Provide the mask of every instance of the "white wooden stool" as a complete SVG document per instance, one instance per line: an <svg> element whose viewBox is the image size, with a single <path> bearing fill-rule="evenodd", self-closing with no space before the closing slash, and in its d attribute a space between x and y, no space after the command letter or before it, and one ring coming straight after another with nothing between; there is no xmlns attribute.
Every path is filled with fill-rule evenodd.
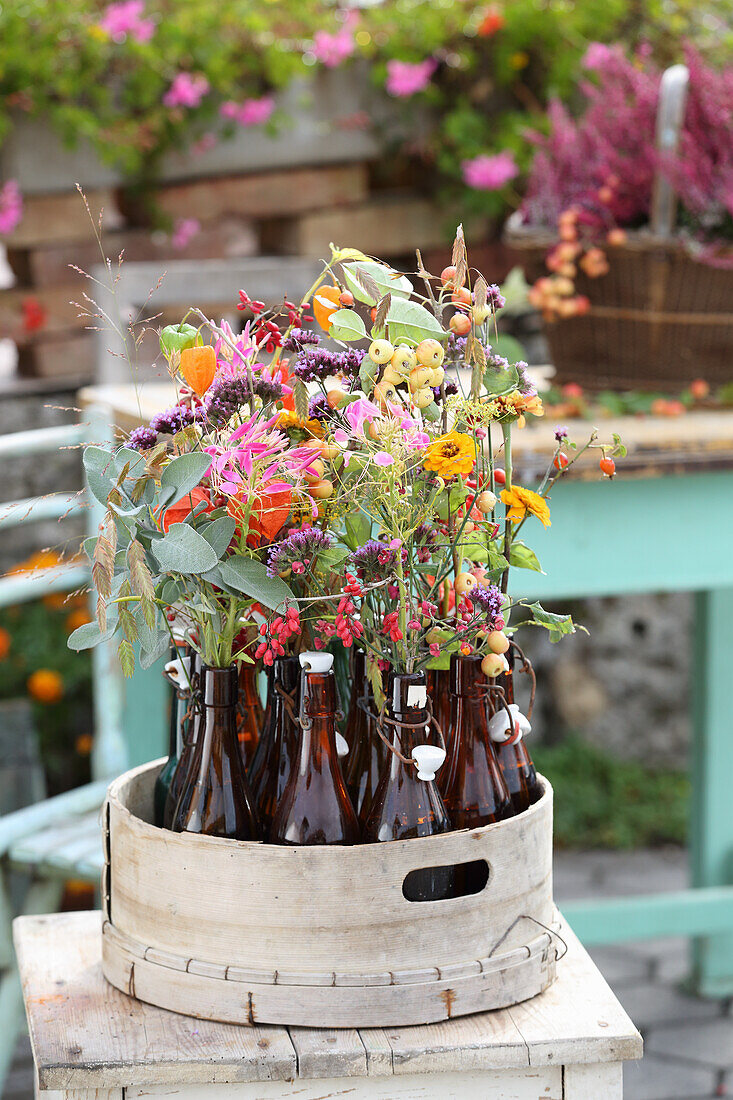
<svg viewBox="0 0 733 1100"><path fill-rule="evenodd" d="M117 991L104 981L100 965L101 915L91 912L17 918L14 933L37 1076L37 1096L47 1100L123 1100L176 1095L181 1100L337 1100L547 1100L618 1100L622 1095L622 1061L642 1057L642 1039L580 944L565 924L561 930L569 951L558 964L558 979L544 994L514 1007L423 1026L384 1029L330 1030L262 1025L234 1026L199 1020L151 1007Z"/></svg>

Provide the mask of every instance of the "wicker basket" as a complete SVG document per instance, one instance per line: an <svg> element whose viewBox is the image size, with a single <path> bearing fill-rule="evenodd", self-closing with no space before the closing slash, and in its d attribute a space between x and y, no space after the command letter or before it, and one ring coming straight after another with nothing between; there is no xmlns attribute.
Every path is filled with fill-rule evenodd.
<svg viewBox="0 0 733 1100"><path fill-rule="evenodd" d="M606 275L592 280L580 272L576 280L576 291L591 300L591 311L580 317L559 320L544 327L559 382L577 382L590 389L631 388L678 390L700 376L715 385L733 380L733 268L714 268L695 259L674 233L677 200L669 179L658 173L651 192L650 229L629 233L624 247L606 248L610 269ZM676 151L684 117L689 74L686 66L677 64L666 70L661 80L656 129L656 147L662 156ZM524 268L530 282L548 273L543 260L557 240L554 235L522 226L518 213L509 218L506 241L525 257Z"/></svg>
<svg viewBox="0 0 733 1100"><path fill-rule="evenodd" d="M426 1023L516 1003L542 992L554 980L557 940L552 926L556 918L552 896L552 790L545 781L543 797L522 815L494 825L422 839L371 845L293 848L167 832L150 825L158 763L129 772L112 785L105 808L103 971L112 985L147 1002L189 1015L237 1023L260 1022L329 1027L388 1026ZM436 901L409 902L402 891L405 878L414 869L486 860L489 882L479 893Z"/></svg>
<svg viewBox="0 0 733 1100"><path fill-rule="evenodd" d="M715 385L733 380L733 269L713 268L694 259L679 241L653 237L648 232L629 233L625 246L606 249L610 272L594 280L580 273L575 281L578 293L588 296L592 310L583 316L545 324L545 333L560 382L577 382L591 390L607 388L639 388L666 391L679 390L700 376ZM548 234L517 226L510 221L506 234L508 244L523 255L523 267L530 282L548 273L543 260L557 240Z"/></svg>

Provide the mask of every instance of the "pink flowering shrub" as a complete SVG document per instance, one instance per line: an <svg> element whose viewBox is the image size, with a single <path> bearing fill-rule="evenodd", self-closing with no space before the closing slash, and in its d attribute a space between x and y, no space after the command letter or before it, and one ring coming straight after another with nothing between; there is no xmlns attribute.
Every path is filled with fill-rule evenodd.
<svg viewBox="0 0 733 1100"><path fill-rule="evenodd" d="M437 67L437 63L431 58L418 63L411 63L393 59L387 62L387 71L386 88L389 94L396 97L409 97L427 88Z"/></svg>
<svg viewBox="0 0 733 1100"><path fill-rule="evenodd" d="M163 97L163 104L168 107L178 107L197 108L209 90L209 81L202 75L182 71L175 76L169 89Z"/></svg>
<svg viewBox="0 0 733 1100"><path fill-rule="evenodd" d="M493 156L485 155L480 155L470 160L462 161L462 174L464 182L473 189L490 191L499 190L519 174L519 169L511 153L504 151Z"/></svg>
<svg viewBox="0 0 733 1100"><path fill-rule="evenodd" d="M22 219L23 209L22 197L17 182L9 179L0 189L0 235L10 234L18 225Z"/></svg>
<svg viewBox="0 0 733 1100"><path fill-rule="evenodd" d="M563 211L574 210L586 233L605 234L617 227L639 227L649 220L655 174L664 173L673 181L679 200L679 223L705 239L733 238L733 67L719 71L705 64L699 54L688 46L685 59L691 76L678 154L662 156L657 151L655 137L661 70L641 55L629 60L620 47L591 43L582 62L595 76L580 83L586 107L576 120L557 100L548 107L549 133L529 135L537 149L521 210L526 224L555 228Z"/></svg>
<svg viewBox="0 0 733 1100"><path fill-rule="evenodd" d="M151 39L155 30L155 23L151 18L142 18L145 6L144 0L123 0L119 2L110 4L105 10L98 24L101 30L110 36L116 43L123 43L128 37L139 43L146 43Z"/></svg>

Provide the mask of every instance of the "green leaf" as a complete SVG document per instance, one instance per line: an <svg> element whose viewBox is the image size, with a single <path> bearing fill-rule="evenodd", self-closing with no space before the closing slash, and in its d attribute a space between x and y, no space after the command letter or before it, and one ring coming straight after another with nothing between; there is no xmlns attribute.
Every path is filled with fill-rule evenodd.
<svg viewBox="0 0 733 1100"><path fill-rule="evenodd" d="M330 338L346 342L350 342L366 338L367 334L364 322L360 315L351 309L340 309L331 315L328 333Z"/></svg>
<svg viewBox="0 0 733 1100"><path fill-rule="evenodd" d="M270 577L264 564L253 559L240 556L234 556L220 563L221 576L230 587L247 595L272 610L279 608L287 599L294 599L292 591L280 577Z"/></svg>
<svg viewBox="0 0 733 1100"><path fill-rule="evenodd" d="M214 521L203 528L199 532L212 548L216 554L217 558L221 558L227 550L236 529L236 522L232 517L226 516Z"/></svg>
<svg viewBox="0 0 733 1100"><path fill-rule="evenodd" d="M164 469L161 478L161 492L173 490L167 498L178 500L198 485L211 464L211 456L204 452L197 451L181 455L173 459Z"/></svg>
<svg viewBox="0 0 733 1100"><path fill-rule="evenodd" d="M108 496L116 477L116 469L112 452L102 447L92 445L85 448L83 458L83 463L86 474L87 485L95 498L101 503L106 505Z"/></svg>
<svg viewBox="0 0 733 1100"><path fill-rule="evenodd" d="M476 530L463 535L460 540L459 544L461 553L464 557L475 563L484 563L488 562L488 552L485 534L479 530Z"/></svg>
<svg viewBox="0 0 733 1100"><path fill-rule="evenodd" d="M372 391L375 383L379 368L377 364L367 355L362 361L359 371L359 376L361 387L365 394L369 395Z"/></svg>
<svg viewBox="0 0 733 1100"><path fill-rule="evenodd" d="M301 378L296 378L294 384L294 410L297 416L302 420L307 420L309 413L309 392L305 383Z"/></svg>
<svg viewBox="0 0 733 1100"><path fill-rule="evenodd" d="M348 513L344 519L345 529L345 533L344 540L351 551L354 551L370 539L372 526L370 519L361 511Z"/></svg>
<svg viewBox="0 0 733 1100"><path fill-rule="evenodd" d="M436 422L440 419L442 410L434 401L432 403L421 410L423 419L432 422Z"/></svg>
<svg viewBox="0 0 733 1100"><path fill-rule="evenodd" d="M333 546L326 548L317 555L317 568L334 572L338 570L347 557L349 552L347 548L342 546Z"/></svg>
<svg viewBox="0 0 733 1100"><path fill-rule="evenodd" d="M550 642L554 643L559 641L562 636L574 633L576 628L571 616L552 613L546 611L538 601L527 606L533 617L529 622L548 630Z"/></svg>
<svg viewBox="0 0 733 1100"><path fill-rule="evenodd" d="M132 644L126 639L122 639L118 647L118 656L123 673L126 678L131 678L134 672L135 662L134 650Z"/></svg>
<svg viewBox="0 0 733 1100"><path fill-rule="evenodd" d="M541 567L538 559L535 553L519 539L511 543L510 550L510 565L535 571L540 573L544 573Z"/></svg>
<svg viewBox="0 0 733 1100"><path fill-rule="evenodd" d="M394 343L405 342L415 345L428 338L434 338L442 341L446 340L448 335L434 315L418 303L398 297L393 299L387 318L387 322L390 340Z"/></svg>
<svg viewBox="0 0 733 1100"><path fill-rule="evenodd" d="M378 300L387 293L391 293L395 297L408 298L413 291L413 287L410 280L386 265L373 261L366 260L341 265L346 284L357 300L374 307ZM356 271L362 271L373 279L379 291L377 296L368 294L356 277Z"/></svg>
<svg viewBox="0 0 733 1100"><path fill-rule="evenodd" d="M151 550L162 571L186 574L198 574L207 572L217 564L218 556L206 540L189 525L182 523L172 524L164 539L155 542Z"/></svg>
<svg viewBox="0 0 733 1100"><path fill-rule="evenodd" d="M117 614L111 612L115 605L111 605L108 610L107 628L101 632L96 621L83 624L71 633L67 641L68 648L77 652L91 648L102 642L109 640L113 635L117 627Z"/></svg>

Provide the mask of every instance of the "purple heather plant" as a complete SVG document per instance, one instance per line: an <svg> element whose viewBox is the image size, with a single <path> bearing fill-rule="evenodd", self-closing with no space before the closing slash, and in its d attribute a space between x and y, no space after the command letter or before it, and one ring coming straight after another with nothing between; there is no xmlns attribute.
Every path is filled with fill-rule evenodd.
<svg viewBox="0 0 733 1100"><path fill-rule="evenodd" d="M355 570L360 579L368 583L384 579L393 573L396 560L396 550L383 541L372 539L366 542L350 555L347 561L347 568ZM403 563L407 558L407 552L404 545L401 549Z"/></svg>
<svg viewBox="0 0 733 1100"><path fill-rule="evenodd" d="M155 446L157 439L157 431L150 427L140 426L131 432L127 442L128 447L138 450L148 450Z"/></svg>
<svg viewBox="0 0 733 1100"><path fill-rule="evenodd" d="M282 396L283 390L280 383L263 374L254 375L252 389L246 374L224 377L213 382L206 394L205 405L207 417L214 425L225 423L243 407L251 405L253 395L260 398L264 404L272 403Z"/></svg>
<svg viewBox="0 0 733 1100"><path fill-rule="evenodd" d="M477 585L468 592L468 597L473 604L475 609L479 607L485 616L485 624L482 628L490 632L497 628L497 623L500 619L503 627L502 604L502 593L496 585Z"/></svg>
<svg viewBox="0 0 733 1100"><path fill-rule="evenodd" d="M302 350L307 346L317 346L320 342L320 337L316 332L306 329L294 328L283 343L283 349L298 352Z"/></svg>
<svg viewBox="0 0 733 1100"><path fill-rule="evenodd" d="M291 568L296 575L305 573L319 553L333 545L333 539L331 535L315 527L306 527L289 532L287 537L269 548L267 572L272 578Z"/></svg>
<svg viewBox="0 0 733 1100"><path fill-rule="evenodd" d="M156 415L150 422L150 429L159 433L172 435L193 424L196 419L201 419L189 407L181 405L176 405Z"/></svg>
<svg viewBox="0 0 733 1100"><path fill-rule="evenodd" d="M306 382L323 381L329 376L341 374L352 377L357 374L366 351L352 348L340 352L332 351L325 348L307 346L299 352L293 364L292 371L295 376Z"/></svg>

